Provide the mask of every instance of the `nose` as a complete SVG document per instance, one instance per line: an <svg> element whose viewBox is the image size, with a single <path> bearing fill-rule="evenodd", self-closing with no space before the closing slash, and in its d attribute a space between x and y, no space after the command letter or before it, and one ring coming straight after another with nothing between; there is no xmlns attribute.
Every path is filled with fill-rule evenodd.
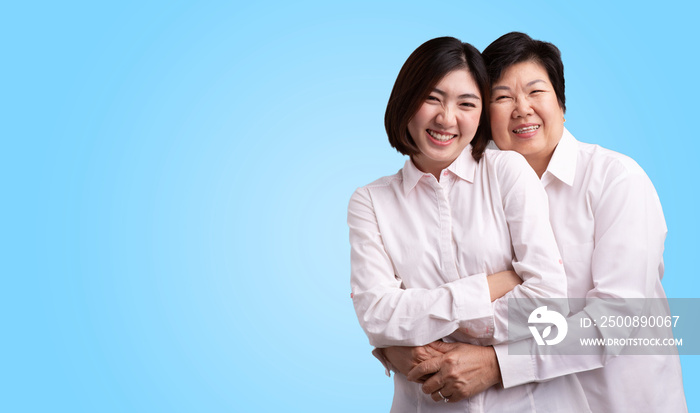
<svg viewBox="0 0 700 413"><path fill-rule="evenodd" d="M522 117L524 118L531 114L532 114L532 109L530 104L527 98L523 96L521 96L515 99L515 106L513 110L512 117L515 118Z"/></svg>
<svg viewBox="0 0 700 413"><path fill-rule="evenodd" d="M454 126L456 117L454 109L449 105L445 105L436 117L436 121L440 126L447 127Z"/></svg>

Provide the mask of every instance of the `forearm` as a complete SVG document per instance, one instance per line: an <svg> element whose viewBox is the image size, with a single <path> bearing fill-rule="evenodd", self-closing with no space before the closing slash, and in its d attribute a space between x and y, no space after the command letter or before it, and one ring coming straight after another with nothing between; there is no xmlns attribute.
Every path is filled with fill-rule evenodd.
<svg viewBox="0 0 700 413"><path fill-rule="evenodd" d="M488 275L487 280L488 283L491 301L493 302L502 297L509 292L522 283L522 279L518 276L516 272L511 270L508 270Z"/></svg>
<svg viewBox="0 0 700 413"><path fill-rule="evenodd" d="M406 375L414 368L421 363L432 358L444 354L431 345L425 346L408 347L402 346L395 346L376 350L372 353L394 371Z"/></svg>
<svg viewBox="0 0 700 413"><path fill-rule="evenodd" d="M552 346L538 345L530 335L524 340L494 346L497 354L505 388L535 381L544 381L571 374L605 367L611 359L628 354L659 354L663 352L672 353L675 348L644 347L632 346L633 343L646 341L651 343L672 338L672 329L659 326L648 328L641 327L641 320L636 326L633 320L656 319L668 319L670 315L664 299L610 299L589 298L591 299L570 299L572 307L581 308L579 300L587 302L587 306L577 313L570 316L566 319L568 330L560 343ZM520 320L508 320L518 326L524 332L527 328L527 314L519 314Z"/></svg>
<svg viewBox="0 0 700 413"><path fill-rule="evenodd" d="M489 336L493 328L492 307L484 274L461 279L434 289L403 289L391 286L376 286L369 290L363 291L356 290L353 294L353 301L358 318L372 345L376 347L403 346L417 346L424 345L452 334L455 330L464 329L475 335L479 333L483 336Z"/></svg>

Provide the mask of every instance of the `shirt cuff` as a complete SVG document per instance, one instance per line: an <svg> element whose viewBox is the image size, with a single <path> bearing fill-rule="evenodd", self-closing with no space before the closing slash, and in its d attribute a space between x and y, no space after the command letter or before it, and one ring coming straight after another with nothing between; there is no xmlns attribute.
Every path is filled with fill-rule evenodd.
<svg viewBox="0 0 700 413"><path fill-rule="evenodd" d="M503 344L493 345L494 350L495 350L501 373L503 388L509 388L526 383L535 382L534 362L531 355L508 355L508 344Z"/></svg>
<svg viewBox="0 0 700 413"><path fill-rule="evenodd" d="M459 321L460 332L468 335L472 337L483 338L489 338L493 336L494 330L494 312L490 297L490 292L485 272L479 274L471 275L445 285L451 290L453 301L455 319Z"/></svg>

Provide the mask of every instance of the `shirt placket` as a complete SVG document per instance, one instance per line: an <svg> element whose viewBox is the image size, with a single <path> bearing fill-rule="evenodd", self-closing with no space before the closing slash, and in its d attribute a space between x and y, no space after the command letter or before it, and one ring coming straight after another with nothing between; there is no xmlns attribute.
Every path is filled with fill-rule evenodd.
<svg viewBox="0 0 700 413"><path fill-rule="evenodd" d="M459 279L459 274L457 270L452 238L452 217L449 199L449 192L452 181L452 177L446 169L442 174L440 182L436 180L433 181L437 196L440 227L439 242L440 252L443 268L445 275L449 281L454 281Z"/></svg>

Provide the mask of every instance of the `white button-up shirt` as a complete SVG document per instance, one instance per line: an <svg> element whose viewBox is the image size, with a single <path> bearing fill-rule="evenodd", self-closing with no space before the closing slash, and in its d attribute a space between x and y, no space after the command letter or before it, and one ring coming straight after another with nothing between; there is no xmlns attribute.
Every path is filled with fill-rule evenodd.
<svg viewBox="0 0 700 413"><path fill-rule="evenodd" d="M550 219L562 255L568 282L568 296L574 298L666 298L662 285L664 241L667 229L659 200L653 185L639 165L627 156L593 145L579 142L565 129L563 136L555 150L541 181L549 196ZM496 351L505 388L539 380L545 380L577 372L593 412L687 412L679 358L675 355L623 355L612 358L590 355L550 356L509 356L507 345L496 345ZM591 300L573 300L571 312L585 312L587 308L574 308L575 303Z"/></svg>
<svg viewBox="0 0 700 413"><path fill-rule="evenodd" d="M351 282L353 302L361 325L374 347L423 345L442 338L485 345L504 341L507 336L507 298L512 297L565 297L566 286L562 263L549 222L546 195L537 177L520 154L488 150L478 164L471 156L471 147L467 147L459 157L441 173L439 182L432 174L420 172L410 160L397 174L382 178L357 190L351 198L348 210L351 250ZM505 411L534 412L588 411L583 392L574 376L565 376L543 383L532 383L508 389L496 386L470 399L457 403L437 403L402 375L395 375L395 395L392 411ZM485 275L513 268L525 282L492 304Z"/></svg>

